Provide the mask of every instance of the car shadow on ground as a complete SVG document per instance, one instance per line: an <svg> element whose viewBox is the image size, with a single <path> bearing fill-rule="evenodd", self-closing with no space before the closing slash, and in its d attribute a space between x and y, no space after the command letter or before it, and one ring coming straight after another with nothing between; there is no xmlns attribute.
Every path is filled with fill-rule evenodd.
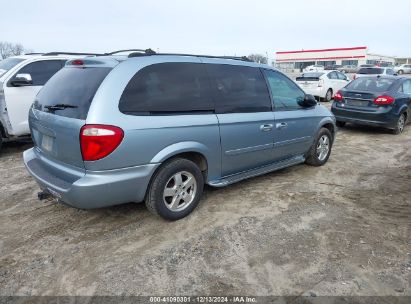
<svg viewBox="0 0 411 304"><path fill-rule="evenodd" d="M54 205L60 208L67 208L66 212L70 213L76 210L81 213L84 217L89 218L98 217L99 221L110 222L114 219L123 218L123 219L132 218L136 221L141 221L147 218L151 218L156 221L165 222L169 222L149 212L145 205L145 202L131 202L118 205L105 207L94 209L80 209L64 204L58 202L54 199L45 202L45 204L50 206ZM204 191L200 200L200 202L196 209L200 209L204 203L208 202L210 198L215 198L222 195L227 196L231 196L238 192L242 187L252 187L252 183L256 185L267 179L276 178L276 176L281 176L286 179L287 175L304 167L304 165L297 165L291 167L285 168L262 175L240 181L234 184L220 188L207 185L204 186ZM187 217L196 216L194 212Z"/></svg>
<svg viewBox="0 0 411 304"><path fill-rule="evenodd" d="M30 148L33 147L33 142L29 139L25 139L27 140L22 140L2 143L0 151L0 158L5 156L9 156L16 153L21 153Z"/></svg>
<svg viewBox="0 0 411 304"><path fill-rule="evenodd" d="M344 130L357 133L372 134L393 134L392 130L380 127L376 127L370 126L360 125L349 123L347 123L343 128L339 127L338 130L340 131L344 131Z"/></svg>

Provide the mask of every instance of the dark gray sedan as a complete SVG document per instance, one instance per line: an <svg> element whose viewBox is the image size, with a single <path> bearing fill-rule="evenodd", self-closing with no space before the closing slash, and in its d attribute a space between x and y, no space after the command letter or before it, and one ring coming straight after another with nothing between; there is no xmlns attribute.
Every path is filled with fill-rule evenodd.
<svg viewBox="0 0 411 304"><path fill-rule="evenodd" d="M405 125L410 121L411 109L411 79L405 77L383 76L365 77L358 78L336 93L334 97L334 102L332 106L332 112L335 116L337 121L337 126L342 127L347 123L352 123L375 126L379 126L392 129L394 134L399 134L403 132Z"/></svg>

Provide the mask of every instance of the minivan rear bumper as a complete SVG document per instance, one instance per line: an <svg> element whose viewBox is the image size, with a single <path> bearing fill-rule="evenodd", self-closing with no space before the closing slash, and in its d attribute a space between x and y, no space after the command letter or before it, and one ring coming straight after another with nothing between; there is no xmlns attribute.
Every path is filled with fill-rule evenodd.
<svg viewBox="0 0 411 304"><path fill-rule="evenodd" d="M394 128L398 119L393 110L392 107L381 107L375 111L361 110L362 109L345 108L336 105L334 101L331 110L337 121L339 121L359 124L363 125L376 126L387 128Z"/></svg>
<svg viewBox="0 0 411 304"><path fill-rule="evenodd" d="M57 163L53 166L52 161L45 162L38 154L35 148L31 148L23 153L24 162L27 169L37 182L41 189L51 194L62 202L71 206L82 209L88 209L99 208L131 202L140 202L144 200L147 188L149 184L151 177L159 164L150 164L126 168L102 171L77 170Z"/></svg>

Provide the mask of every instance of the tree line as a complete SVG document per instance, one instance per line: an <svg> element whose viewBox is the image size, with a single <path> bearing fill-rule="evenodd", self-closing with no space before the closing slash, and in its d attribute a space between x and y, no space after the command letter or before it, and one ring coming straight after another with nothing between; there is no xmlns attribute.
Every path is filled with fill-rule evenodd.
<svg viewBox="0 0 411 304"><path fill-rule="evenodd" d="M0 41L0 60L11 56L15 56L23 54L31 51L25 48L22 44L18 43L13 43L5 41Z"/></svg>
<svg viewBox="0 0 411 304"><path fill-rule="evenodd" d="M267 64L268 62L266 61L268 61L266 56L259 54L249 54L251 55L247 56L250 60L255 62L258 63L263 64Z"/></svg>

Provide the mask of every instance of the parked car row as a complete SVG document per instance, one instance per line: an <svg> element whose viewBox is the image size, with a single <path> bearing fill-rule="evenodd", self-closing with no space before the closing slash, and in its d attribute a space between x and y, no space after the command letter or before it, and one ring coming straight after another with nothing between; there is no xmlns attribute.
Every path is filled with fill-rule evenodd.
<svg viewBox="0 0 411 304"><path fill-rule="evenodd" d="M299 77L296 78L296 82L307 94L311 94L328 102L333 98L332 113L336 116L337 126L342 127L348 122L359 124L384 127L393 130L394 135L402 133L406 124L410 121L411 107L411 78L402 77L395 74L393 69L388 67L364 67L359 69L352 82L349 79L345 74L335 71L314 72L304 73Z"/></svg>
<svg viewBox="0 0 411 304"><path fill-rule="evenodd" d="M322 70L324 71L302 73L299 77L296 78L296 82L306 93L314 96L320 100L330 102L338 91L347 85L351 81L349 77L342 72L335 70ZM384 67L364 67L359 69L353 77L353 79L364 77L393 76L397 75L392 68Z"/></svg>
<svg viewBox="0 0 411 304"><path fill-rule="evenodd" d="M304 73L309 72L319 72L324 71L337 70L344 73L360 73L360 71L367 68L371 68L376 69L381 68L389 71L388 75L398 74L399 75L404 74L411 73L411 64L405 64L395 67L391 65L380 65L368 64L364 64L359 66L355 65L329 65L324 67L323 65L311 65L306 67L303 71ZM377 73L380 74L385 74L383 73Z"/></svg>

